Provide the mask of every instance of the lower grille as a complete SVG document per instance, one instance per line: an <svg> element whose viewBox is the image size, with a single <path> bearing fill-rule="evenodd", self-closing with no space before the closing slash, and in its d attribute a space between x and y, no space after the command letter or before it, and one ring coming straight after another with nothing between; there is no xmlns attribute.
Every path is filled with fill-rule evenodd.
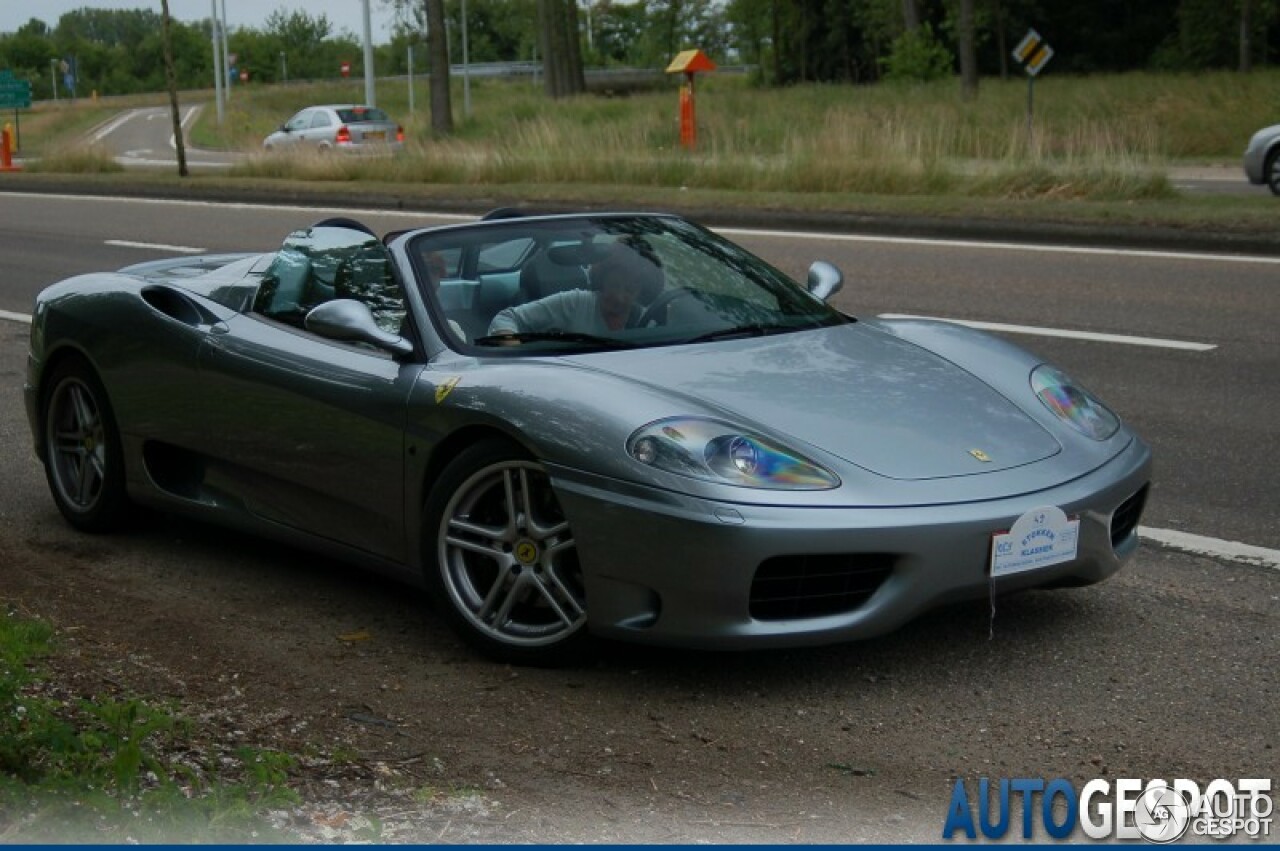
<svg viewBox="0 0 1280 851"><path fill-rule="evenodd" d="M868 600L891 573L896 559L893 554L832 554L780 556L766 560L758 568L751 587L749 612L754 619L767 621L818 617L854 611Z"/></svg>
<svg viewBox="0 0 1280 851"><path fill-rule="evenodd" d="M1110 536L1113 548L1125 541L1135 530L1139 522L1147 498L1148 486L1144 486L1120 505L1112 514Z"/></svg>

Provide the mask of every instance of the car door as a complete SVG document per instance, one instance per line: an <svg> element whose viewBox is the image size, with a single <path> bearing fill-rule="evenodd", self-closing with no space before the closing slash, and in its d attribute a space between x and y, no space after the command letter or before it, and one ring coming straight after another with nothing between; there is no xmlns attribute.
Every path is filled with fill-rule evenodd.
<svg viewBox="0 0 1280 851"><path fill-rule="evenodd" d="M315 109L304 109L288 120L282 127L283 133L279 134L272 142L281 146L296 146L303 141L304 135L312 120Z"/></svg>
<svg viewBox="0 0 1280 851"><path fill-rule="evenodd" d="M265 276L252 309L228 321L224 333L211 335L201 361L209 407L215 411L209 426L218 433L220 486L256 516L405 564L406 560L404 493L406 402L424 364L416 357L397 357L368 345L339 342L305 330L303 318L315 305L340 296L365 302L383 327L399 332L405 320L404 295L385 247L371 235L345 228L315 227L292 235Z"/></svg>
<svg viewBox="0 0 1280 851"><path fill-rule="evenodd" d="M305 134L306 141L311 146L322 149L329 147L334 143L337 126L335 119L327 109L316 109L313 113L309 127Z"/></svg>

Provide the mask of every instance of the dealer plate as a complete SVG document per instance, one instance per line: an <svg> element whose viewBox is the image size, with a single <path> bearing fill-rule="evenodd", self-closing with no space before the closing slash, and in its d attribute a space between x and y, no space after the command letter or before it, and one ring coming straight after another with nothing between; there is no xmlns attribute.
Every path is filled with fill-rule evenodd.
<svg viewBox="0 0 1280 851"><path fill-rule="evenodd" d="M1030 510L1021 516L1008 532L993 534L991 551L990 574L994 577L1034 570L1073 560L1078 552L1079 518L1069 518L1059 507L1045 506Z"/></svg>

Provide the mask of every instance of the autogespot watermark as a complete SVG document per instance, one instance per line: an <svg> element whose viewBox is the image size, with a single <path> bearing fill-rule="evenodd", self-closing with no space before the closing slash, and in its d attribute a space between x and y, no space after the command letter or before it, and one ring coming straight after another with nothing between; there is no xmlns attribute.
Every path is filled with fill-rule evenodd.
<svg viewBox="0 0 1280 851"><path fill-rule="evenodd" d="M1077 788L1067 779L1020 778L982 779L968 786L963 779L956 779L941 838L1000 839L1020 827L1022 839L1069 839L1079 830L1089 839L1141 839L1162 844L1188 837L1199 841L1242 836L1256 841L1270 838L1274 804L1271 779L1216 779L1203 786L1192 780L1094 779ZM1020 810L1020 823L1015 823L1014 810Z"/></svg>

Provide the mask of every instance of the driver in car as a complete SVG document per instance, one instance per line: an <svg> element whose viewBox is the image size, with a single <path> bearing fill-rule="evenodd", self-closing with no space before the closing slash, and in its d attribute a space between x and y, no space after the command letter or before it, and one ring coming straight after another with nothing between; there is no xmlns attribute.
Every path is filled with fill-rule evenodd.
<svg viewBox="0 0 1280 851"><path fill-rule="evenodd" d="M552 294L525 304L506 308L495 315L488 329L489 336L500 336L559 331L593 335L604 335L633 326L642 314L639 298L646 290L651 297L662 286L661 269L650 259L643 257L631 248L619 243L612 246L606 256L592 265L589 272L590 290L574 289Z"/></svg>

